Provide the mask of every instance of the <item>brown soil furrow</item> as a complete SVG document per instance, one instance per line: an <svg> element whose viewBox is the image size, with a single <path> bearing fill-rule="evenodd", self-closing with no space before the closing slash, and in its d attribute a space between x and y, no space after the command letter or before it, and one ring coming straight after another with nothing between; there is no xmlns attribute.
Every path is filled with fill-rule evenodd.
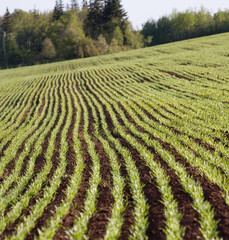
<svg viewBox="0 0 229 240"><path fill-rule="evenodd" d="M46 91L45 91L42 98L42 104L39 109L38 112L39 115L41 115L43 111L43 109L45 105L45 95ZM50 96L50 91L49 93L49 98ZM52 85L51 88L53 87Z"/></svg>
<svg viewBox="0 0 229 240"><path fill-rule="evenodd" d="M84 200L86 196L86 192L89 186L88 185L91 175L91 166L92 164L90 156L88 152L88 149L87 144L84 138L84 117L83 112L82 110L78 136L81 142L81 146L82 156L84 161L85 167L82 176L82 178L79 189L77 193L72 202L72 206L69 211L67 215L64 216L61 226L58 230L53 239L56 240L69 238L68 237L66 233L65 230L68 229L72 228L74 224L74 222L83 210L84 206ZM77 98L77 101L80 102L78 96L79 94L83 95L80 89L77 85L77 91L76 93L73 89L74 94ZM77 81L76 78L75 81Z"/></svg>
<svg viewBox="0 0 229 240"><path fill-rule="evenodd" d="M154 121L155 121L168 128L173 131L174 131L175 134L182 135L186 133L181 132L175 128L173 127L171 127L163 123L161 123L145 109L141 107L138 103L135 102L136 105L141 108L148 117ZM189 138L193 140L198 144L206 149L206 150L210 150L211 152L215 152L215 148L211 145L207 143L202 141L202 140L186 134ZM162 107L164 110L168 112L174 114L168 110L164 107ZM155 109L151 106L148 107L152 108L153 110ZM158 113L160 112L156 111L154 111ZM164 117L166 116L160 115ZM170 120L170 119L166 117L166 118ZM178 117L180 118L179 115Z"/></svg>
<svg viewBox="0 0 229 240"><path fill-rule="evenodd" d="M24 92L22 92L17 98L16 100L15 98L15 102L11 104L13 105L12 109L14 109L17 105L19 102L19 101L23 95ZM10 102L9 100L8 102L4 109L7 109L9 107L11 106L7 106L11 103ZM1 119L3 120L7 117L5 116ZM9 120L10 121L12 117L12 113L11 116Z"/></svg>
<svg viewBox="0 0 229 240"><path fill-rule="evenodd" d="M134 208L134 203L130 189L128 182L128 173L127 173L124 161L121 155L117 152L118 159L120 166L121 164L121 175L125 178L127 179L126 185L124 190L124 194L126 199L126 206L125 210L123 214L124 220L124 222L122 226L120 239L128 239L130 235L130 230L131 226L134 222L133 210ZM87 91L92 95L95 97L99 104L103 107L103 111L105 115L107 126L108 124L108 128L110 131L112 135L114 127L112 119L109 113L106 109L106 108L97 97L97 96L94 95L88 87L87 85L86 87ZM94 82L93 82L94 84L96 83Z"/></svg>
<svg viewBox="0 0 229 240"><path fill-rule="evenodd" d="M5 231L3 232L3 236L5 236L15 231L19 223L23 221L23 217L27 216L30 214L31 208L43 195L43 190L40 190L39 194L36 196L30 199L28 207L22 210L21 216L12 224L6 227ZM36 164L37 163L35 167L35 172L39 172L43 167L45 159L44 158L45 148L46 150L48 146L46 145L51 134L51 131L50 131L45 140L42 147L42 152L38 157L36 160ZM53 151L55 152L53 156L52 159L53 163L54 161L54 157L57 158L59 157L57 155L59 151L59 148L60 136L58 140L56 137L56 141L55 143L56 149ZM32 181L35 177L35 175L33 175L33 176L23 190L22 195L28 189ZM59 116L61 113L61 104L59 104L58 110ZM60 100L61 99L60 92L59 88L58 90L58 95ZM59 117L56 118L55 125L57 122L58 119L59 121ZM38 160L41 160L41 162L39 161L38 163ZM37 231L39 229L36 229L36 233ZM30 234L28 236L30 239ZM63 128L63 126L60 127ZM7 209L10 210L10 208ZM54 156L55 155L56 153L56 156Z"/></svg>
<svg viewBox="0 0 229 240"><path fill-rule="evenodd" d="M221 81L216 81L218 80L211 79L203 75L203 73L200 73L200 75L192 73L189 72L188 74L192 75L192 76L200 78L210 80L208 81L214 82L221 83Z"/></svg>
<svg viewBox="0 0 229 240"><path fill-rule="evenodd" d="M215 149L211 145L204 142L201 141L203 140L198 139L186 134L189 138L193 140L198 144L207 150L209 150L214 153ZM183 135L186 133L182 133L175 128L173 127L168 126L163 123L160 124L171 130L176 134L179 135ZM193 152L195 156L200 157L201 157L191 146L187 145L182 141L181 140L181 144L185 147L187 147ZM161 123L156 119L148 112L144 109L142 108L141 110L151 119L159 123ZM223 169L215 164L214 165L222 174L227 175ZM144 121L142 117L136 112L135 112L138 116L141 121ZM137 103L134 104L138 105ZM161 130L156 129L159 131ZM148 124L147 121L146 123ZM134 109L133 110L134 112Z"/></svg>
<svg viewBox="0 0 229 240"><path fill-rule="evenodd" d="M196 211L193 209L192 204L192 200L189 195L184 192L178 178L170 167L161 158L155 151L153 148L149 147L145 144L143 140L140 139L135 136L129 131L127 132L130 134L137 139L136 140L144 146L148 148L154 155L154 159L161 164L161 165L164 169L166 174L170 177L171 180L170 183L174 197L177 201L178 203L178 207L179 211L183 214L183 219L182 217L181 225L186 227L185 238L186 239L196 239L197 236L201 236L201 234L199 230L199 224L196 219L198 219L198 215ZM145 132L145 130L137 125L131 117L120 104L120 107L124 112L129 121L133 123L138 130L142 132ZM120 123L120 124L124 125L123 121L119 119ZM160 140L158 139L157 139L152 136L151 138L155 140Z"/></svg>
<svg viewBox="0 0 229 240"><path fill-rule="evenodd" d="M37 219L36 225L32 230L29 235L27 239L33 239L34 235L35 235L39 234L37 230L42 228L42 227L46 226L46 222L54 215L56 211L56 207L60 205L65 198L65 192L67 188L72 174L73 174L76 163L74 147L73 146L74 142L73 141L73 132L76 119L77 111L74 106L75 105L72 105L73 109L73 113L70 126L68 130L67 139L69 148L66 154L67 165L65 174L61 177L61 183L56 192L54 200L46 206L42 216ZM60 130L57 134L61 133L66 121L68 114L68 107L66 107L66 112L64 120ZM56 163L52 162L56 165L51 170L49 174L51 176L46 178L50 179L51 178L55 171L58 165L58 163ZM73 100L68 84L68 92L71 98L71 103ZM67 97L65 92L64 91L65 101L67 104ZM60 146L59 147L58 151L58 155L59 157ZM57 137L57 138L61 138L61 134Z"/></svg>
<svg viewBox="0 0 229 240"><path fill-rule="evenodd" d="M124 190L124 195L126 199L125 204L126 202L126 206L123 214L124 220L121 230L121 235L119 239L121 240L125 240L129 239L130 234L130 230L131 226L134 222L133 209L134 211L134 200L133 200L129 184L128 175L125 165L124 159L118 151L116 151L118 161L120 165L120 172L122 176L126 179L126 184ZM104 114L106 119L106 122L108 126L108 129L115 138L116 138L115 134L113 133L114 127L112 119L109 113L104 105L100 103L102 105Z"/></svg>
<svg viewBox="0 0 229 240"><path fill-rule="evenodd" d="M140 157L137 151L119 135L112 133L113 129L113 125L112 120L104 105L103 107L107 121L112 123L112 127L111 132L115 138L118 138L122 145L130 151L137 167L139 170L141 181L144 185L143 191L147 199L147 201L150 207L149 212L149 225L147 233L149 240L156 236L160 239L165 239L165 234L162 229L166 226L164 223L165 219L163 210L163 206L161 202L161 196L156 186L155 179L151 177L151 170L146 166L144 162ZM130 204L130 208L125 211L127 215L122 229L121 239L128 239L130 232L130 227L133 222L133 213L130 212L133 211L134 203L132 198L130 194L129 188L126 193L128 197L128 204ZM121 124L124 124L119 116L113 108L117 118ZM103 93L108 96L110 95L106 92ZM134 123L132 118L130 122ZM125 172L125 175L128 176L127 172ZM154 218L155 215L158 218ZM97 85L98 89L100 87Z"/></svg>
<svg viewBox="0 0 229 240"><path fill-rule="evenodd" d="M172 76L174 76L180 79L185 79L189 81L193 81L193 80L188 78L184 76L182 76L174 72L162 70L159 69L160 72L168 74Z"/></svg>
<svg viewBox="0 0 229 240"><path fill-rule="evenodd" d="M102 145L94 136L94 130L93 126L95 122L94 121L91 108L88 103L85 97L81 91L82 96L87 108L90 122L89 128L89 132L95 144L96 151L99 155L100 162L101 166L100 172L102 179L102 181L99 186L99 190L97 202L96 210L89 222L87 235L93 239L101 239L105 234L108 220L111 216L111 209L114 202L113 197L111 193L112 184L112 180L111 169L110 164Z"/></svg>
<svg viewBox="0 0 229 240"><path fill-rule="evenodd" d="M181 107L185 108L190 111L196 115L192 117L196 119L197 119L203 122L206 121L200 117L197 112L196 112L192 109L190 107L183 105L185 104L180 104ZM167 104L172 108L173 108L176 113L177 111L185 115L189 115L188 114L185 110L182 110L178 108L172 104Z"/></svg>
<svg viewBox="0 0 229 240"><path fill-rule="evenodd" d="M4 156L4 152L8 147L12 141L12 139L9 141L8 141L2 149L2 151L0 153L0 159Z"/></svg>
<svg viewBox="0 0 229 240"><path fill-rule="evenodd" d="M168 113L180 119L181 119L183 118L173 112L169 110L165 107L159 104L157 105L160 107ZM162 117L163 115L158 112ZM170 118L163 116L168 119Z"/></svg>
<svg viewBox="0 0 229 240"><path fill-rule="evenodd" d="M32 99L30 103L27 102L29 101L28 99L25 105L26 107L29 103L29 105L26 110L21 120L20 124L22 124L25 120L33 105L33 103L35 99L36 95L39 90L38 88ZM40 97L41 93L39 93L38 100ZM45 90L43 97L44 97L46 91ZM17 118L18 117L14 118L17 119Z"/></svg>
<svg viewBox="0 0 229 240"><path fill-rule="evenodd" d="M45 111L44 117L42 119L39 123L37 128L33 131L33 133L29 135L28 139L41 127L48 113L49 108L48 108L50 104L50 94L51 90L49 90L48 96L46 100L45 98L45 94L47 90L44 93L42 103L42 111L45 104L45 101L49 102L46 104L48 105ZM48 140L51 134L48 133L48 134L45 139L44 143L42 145L42 152L35 161L41 166L44 164L44 158L41 157L43 152L44 153L45 153L47 149L48 145ZM25 159L24 159L20 175L24 175L28 162L30 158L30 152ZM33 151L34 147L36 142L32 143L31 152ZM51 111L53 112L54 108L54 103L53 103ZM39 169L36 169L36 173L38 170Z"/></svg>
<svg viewBox="0 0 229 240"><path fill-rule="evenodd" d="M102 181L99 186L99 197L98 195L96 210L89 222L87 235L92 239L100 239L105 235L107 223L108 223L108 219L111 217L111 209L114 202L113 197L111 194L112 182L111 168L109 163L109 159L108 159L101 143L98 141L94 139L96 147L96 151L98 152L100 160L101 166L101 173Z"/></svg>
<svg viewBox="0 0 229 240"><path fill-rule="evenodd" d="M157 123L161 124L161 125L166 127L174 132L174 133L179 135L182 134L180 131L173 127L168 126L163 123L162 123L157 119L150 113L144 108L139 104L136 102L133 103L138 106L150 120L152 120ZM142 117L136 112L136 113L141 120L143 121Z"/></svg>
<svg viewBox="0 0 229 240"><path fill-rule="evenodd" d="M137 72L137 70L136 69L129 67L123 67L125 71L129 73L131 75L129 76L136 75L141 78L145 81L152 83L153 81L153 80L148 78L147 76L141 74L144 74L140 72L141 73ZM139 81L142 82L144 81Z"/></svg>
<svg viewBox="0 0 229 240"><path fill-rule="evenodd" d="M112 177L111 172L111 168L108 157L107 157L102 145L96 138L92 136L92 140L94 141L95 145L96 151L99 155L100 162L101 166L100 172L102 179L102 180L99 186L99 197L98 195L96 210L89 222L87 235L92 239L100 239L105 235L107 223L108 223L108 220L111 216L111 210L112 206L114 203L113 197L111 193L111 189L113 185ZM92 122L93 117L92 112L92 110L88 104L88 103L84 97L85 104L86 103L89 115L90 122ZM90 131L90 135L94 132ZM99 115L98 113L97 111L97 115Z"/></svg>
<svg viewBox="0 0 229 240"><path fill-rule="evenodd" d="M38 92L39 92L39 95L37 99L39 99L42 91L41 88L44 88L42 87L43 83L40 84L40 88L38 88L34 94L30 103L29 104L29 100L30 96L25 97L27 98L25 103L24 106L25 109L28 104L30 105L27 108L27 109L24 114L21 121L21 124L25 121L26 117L27 116L29 112L32 107L33 103ZM6 130L7 129L14 124L16 119L18 118L21 113L20 111L15 118L14 116L14 120L15 119L13 123L8 126L7 126ZM19 124L19 126L14 129L18 129L20 126ZM12 117L13 116L11 116L10 121ZM16 106L15 104L14 108ZM18 100L19 102L19 99Z"/></svg>
<svg viewBox="0 0 229 240"><path fill-rule="evenodd" d="M185 160L179 155L174 147L169 144L164 142L160 139L158 139L152 136L152 139L155 140L159 141L163 147L169 151L175 156L176 160L184 165L187 171L190 175L193 175L196 180L200 182L204 192L204 194L206 198L211 204L214 207L216 219L220 220L218 227L219 229L220 235L224 238L222 239L227 239L229 232L229 222L228 218L229 214L229 208L226 204L223 198L220 190L219 187L207 180L206 177L203 177L196 168L193 167ZM191 235L188 233L193 233L193 229L189 222L186 232L186 237L190 239L194 239L187 236ZM181 211L183 209L185 214L182 220L184 224L188 222L184 219L184 218L187 213L187 209L186 211L185 208L180 206L180 207ZM125 111L126 116L127 115L128 119L131 118ZM173 188L173 192L175 189L177 192L177 188ZM190 200L190 206L191 204L191 198ZM180 201L179 200L179 205L180 205ZM194 216L193 212L192 215Z"/></svg>
<svg viewBox="0 0 229 240"><path fill-rule="evenodd" d="M163 118L168 119L166 120L171 120L169 117L160 112L150 104L149 105L148 101L146 101L142 99L141 100L142 102L150 108L156 113L162 117ZM174 113L171 112L172 115L176 116L178 118L182 119L182 118ZM165 106L163 109L166 111L166 110ZM170 113L169 111L166 112ZM161 107L160 104L159 107Z"/></svg>
<svg viewBox="0 0 229 240"><path fill-rule="evenodd" d="M161 195L159 191L158 190L156 181L154 177L152 177L151 170L147 167L145 162L139 155L139 154L136 149L135 149L119 135L116 135L116 138L118 138L124 147L128 149L131 153L133 159L139 171L141 181L144 185L143 190L149 206L149 214L148 219L149 227L148 225L147 235L150 239L154 239L155 237L158 239L166 239L165 233L164 233L163 229L165 229L165 224L164 207L162 203Z"/></svg>
<svg viewBox="0 0 229 240"><path fill-rule="evenodd" d="M42 90L45 86L45 82L46 81L42 82L34 95L31 101L29 106L24 114L22 119L21 120L21 124L24 123L26 118L32 107L33 103L35 100L35 98L38 92L39 92L36 102L36 106L40 105L39 104L39 100L41 96L42 92ZM35 109L36 108L34 108L31 114L30 119L31 120L34 115ZM26 107L29 103L28 104L29 99L27 99L25 106ZM45 98L45 94L47 90L45 90L43 94L43 98ZM20 113L14 118L17 119L19 117ZM20 129L20 125L19 125L15 128L16 131L19 127ZM13 125L12 123L10 126ZM29 122L28 120L27 122Z"/></svg>
<svg viewBox="0 0 229 240"><path fill-rule="evenodd" d="M177 87L173 87L169 85L164 84L160 82L159 84L164 87L171 90L171 89L177 92L182 92L180 93L188 94L192 95L196 97L204 97L202 96L192 92L190 92L176 88ZM196 98L192 97L188 96L190 98L194 99ZM188 95L184 95L186 96Z"/></svg>
<svg viewBox="0 0 229 240"><path fill-rule="evenodd" d="M58 104L58 111L57 109L58 114L55 120L53 125L50 130L47 134L43 143L42 144L42 149L41 153L37 156L35 163L34 173L32 177L27 184L24 189L22 193L23 194L26 192L30 185L36 177L36 176L43 168L45 164L45 154L48 148L49 144L49 142L52 132L56 126L59 120L61 113L61 104ZM53 112L56 104L56 100L54 98L54 100L51 111ZM35 203L34 199L31 199L30 202L29 206L34 205ZM47 110L46 108L46 112L45 116L47 114ZM58 96L59 94L59 88L58 90ZM22 171L21 174L22 175L23 175ZM28 159L25 160L28 161ZM35 198L38 199L38 197Z"/></svg>
<svg viewBox="0 0 229 240"><path fill-rule="evenodd" d="M5 170L3 175L4 177L5 178L11 174L13 169L14 169L15 165L15 161L18 157L23 151L26 143L31 136L36 132L43 123L45 118L45 116L44 116L39 123L38 127L28 136L25 139L19 148L16 155L14 159L8 163ZM29 153L25 158L23 162L22 169L20 175L23 175L25 171L26 167L30 157L29 157L34 148L35 142L32 143L31 149ZM11 142L10 140L4 147L5 150L9 145ZM47 107L45 115L47 115L48 108ZM2 155L4 155L4 153L2 150ZM50 96L50 91L48 95L49 96ZM12 185L11 189L13 187ZM49 97L47 98L49 99Z"/></svg>
<svg viewBox="0 0 229 240"><path fill-rule="evenodd" d="M218 186L212 183L204 176L202 176L198 170L192 166L184 159L178 154L175 148L167 143L160 141L161 144L175 156L176 160L184 165L188 174L192 175L195 179L195 180L200 182L203 189L204 195L206 198L210 203L214 209L215 210L215 214L216 220L219 220L218 228L220 235L224 239L229 239L229 206L227 206L222 196L221 190L220 190Z"/></svg>

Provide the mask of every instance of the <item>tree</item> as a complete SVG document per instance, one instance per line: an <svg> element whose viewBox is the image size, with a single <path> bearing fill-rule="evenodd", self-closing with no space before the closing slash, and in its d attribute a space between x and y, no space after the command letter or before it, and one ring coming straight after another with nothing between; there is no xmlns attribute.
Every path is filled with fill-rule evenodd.
<svg viewBox="0 0 229 240"><path fill-rule="evenodd" d="M14 48L16 45L18 49L22 56L23 62L23 64L30 64L37 58L40 53L42 49L42 43L46 36L45 37L46 34L49 22L48 23L49 18L46 14L42 15L43 14L35 14L31 11L28 13L21 10L15 10L13 14L12 14L14 25L14 29L13 34L11 38L15 38L16 44L17 45L13 44Z"/></svg>
<svg viewBox="0 0 229 240"><path fill-rule="evenodd" d="M85 39L85 35L83 29L83 24L78 16L77 12L73 10L70 10L65 12L63 16L61 17L57 23L55 22L50 25L48 36L52 41L56 49L57 55L56 54L56 59L62 60L63 59L71 59L80 57L83 55L82 54L78 52L82 52L82 48L84 39Z"/></svg>
<svg viewBox="0 0 229 240"><path fill-rule="evenodd" d="M51 59L55 57L56 56L56 52L55 47L52 42L50 38L45 38L45 39L42 44L42 50L41 55L45 58L47 59Z"/></svg>
<svg viewBox="0 0 229 240"><path fill-rule="evenodd" d="M143 40L144 38L140 31L135 31L132 26L130 22L129 21L128 26L125 31L125 45L126 45L128 49L135 49L140 48L144 46L144 40ZM152 40L151 38L151 40L150 43Z"/></svg>
<svg viewBox="0 0 229 240"><path fill-rule="evenodd" d="M124 39L123 34L119 26L116 26L113 34L113 38L117 41L118 45L123 46Z"/></svg>
<svg viewBox="0 0 229 240"><path fill-rule="evenodd" d="M88 14L85 25L85 28L87 35L96 40L102 32L103 26L103 5L102 0L91 0L89 5L88 8Z"/></svg>
<svg viewBox="0 0 229 240"><path fill-rule="evenodd" d="M214 14L215 27L215 31L218 33L225 32L229 31L229 11L224 11L226 12L220 11L218 11L218 12Z"/></svg>
<svg viewBox="0 0 229 240"><path fill-rule="evenodd" d="M113 35L116 27L119 27L123 35L127 26L127 14L122 5L120 0L106 0L105 3L103 15L103 23L104 25L103 30L103 34L106 38L106 39L109 44L112 40L114 36Z"/></svg>
<svg viewBox="0 0 229 240"><path fill-rule="evenodd" d="M143 26L142 31L141 29L141 34L143 34L145 41L146 46L150 46L154 44L155 44L154 40L157 35L157 22L154 20L148 20Z"/></svg>
<svg viewBox="0 0 229 240"><path fill-rule="evenodd" d="M229 30L229 13L227 19L228 20L224 21L226 12L223 13L219 11L214 17L210 14L211 13L202 7L199 12L195 12L191 10L188 10L184 12L177 12L175 9L172 14L168 16L164 16L160 18L157 22L153 20L145 23L142 30L142 35L143 33L145 39L152 38L152 45L164 43L181 40L187 39L195 37L205 36L210 34L217 33L224 22L226 27L224 28Z"/></svg>
<svg viewBox="0 0 229 240"><path fill-rule="evenodd" d="M9 33L12 31L12 24L13 26L12 21L12 17L10 13L8 8L6 8L6 11L3 17L2 28L4 32Z"/></svg>
<svg viewBox="0 0 229 240"><path fill-rule="evenodd" d="M79 5L77 0L71 0L71 9L79 10Z"/></svg>
<svg viewBox="0 0 229 240"><path fill-rule="evenodd" d="M6 43L8 35L12 30L12 22L11 15L8 9L9 8L7 8L3 18L2 25L2 48L4 53L4 57L5 63L6 68L8 68L7 50Z"/></svg>
<svg viewBox="0 0 229 240"><path fill-rule="evenodd" d="M98 50L100 54L105 54L107 51L109 46L106 41L106 39L102 36L104 35L99 35L98 40L96 45Z"/></svg>
<svg viewBox="0 0 229 240"><path fill-rule="evenodd" d="M197 36L203 36L208 35L214 32L214 28L215 28L214 24L214 20L209 11L202 7L200 11L196 14L196 30Z"/></svg>
<svg viewBox="0 0 229 240"><path fill-rule="evenodd" d="M87 57L94 56L98 55L99 53L95 45L93 40L90 38L85 38L83 42L83 57Z"/></svg>
<svg viewBox="0 0 229 240"><path fill-rule="evenodd" d="M127 14L122 5L120 0L107 0L106 2L105 0L104 15L104 20L105 22L109 22L113 20L111 19L117 19L119 24L121 24L127 18Z"/></svg>
<svg viewBox="0 0 229 240"><path fill-rule="evenodd" d="M61 0L56 0L56 1L53 13L53 20L57 20L56 21L60 19L60 18L64 13L64 8L63 1Z"/></svg>
<svg viewBox="0 0 229 240"><path fill-rule="evenodd" d="M78 16L80 21L85 25L84 28L86 25L86 23L88 15L88 6L86 5L82 5L82 6L81 10L77 13Z"/></svg>
<svg viewBox="0 0 229 240"><path fill-rule="evenodd" d="M155 40L159 42L157 43L164 43L169 42L172 37L171 34L171 22L169 18L165 16L164 16L158 20L157 25L157 35Z"/></svg>
<svg viewBox="0 0 229 240"><path fill-rule="evenodd" d="M113 38L109 46L108 52L110 53L114 53L119 52L123 50L121 46L119 45L117 40L114 38Z"/></svg>
<svg viewBox="0 0 229 240"><path fill-rule="evenodd" d="M87 0L83 0L82 3L82 8L86 7L86 9L88 5Z"/></svg>

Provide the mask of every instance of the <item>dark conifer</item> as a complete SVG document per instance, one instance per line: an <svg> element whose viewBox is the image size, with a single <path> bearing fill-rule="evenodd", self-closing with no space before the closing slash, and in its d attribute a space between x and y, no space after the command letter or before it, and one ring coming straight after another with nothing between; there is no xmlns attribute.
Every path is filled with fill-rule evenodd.
<svg viewBox="0 0 229 240"><path fill-rule="evenodd" d="M63 1L61 0L56 0L56 1L53 13L53 19L55 20L59 20L60 18L64 13L64 8Z"/></svg>
<svg viewBox="0 0 229 240"><path fill-rule="evenodd" d="M71 0L71 9L77 9L78 10L79 9L79 5L77 0Z"/></svg>
<svg viewBox="0 0 229 240"><path fill-rule="evenodd" d="M120 25L127 17L127 14L122 5L120 0L107 0L105 1L104 14L104 21L107 22L112 21L112 19L116 19Z"/></svg>
<svg viewBox="0 0 229 240"><path fill-rule="evenodd" d="M12 30L12 24L11 15L8 9L7 7L6 12L3 17L2 26L2 36L3 34L2 41L2 46L4 55L5 67L8 68L8 65L7 48L6 44L8 35Z"/></svg>
<svg viewBox="0 0 229 240"><path fill-rule="evenodd" d="M88 35L94 39L97 39L98 37L101 33L103 28L103 1L101 0L95 0L90 2L88 6L88 16L86 22L86 31Z"/></svg>
<svg viewBox="0 0 229 240"><path fill-rule="evenodd" d="M3 32L8 33L12 31L12 26L11 15L8 9L7 7L6 12L3 17L3 21L2 26Z"/></svg>
<svg viewBox="0 0 229 240"><path fill-rule="evenodd" d="M87 8L88 6L87 0L83 0L82 7L85 8L83 7Z"/></svg>
<svg viewBox="0 0 229 240"><path fill-rule="evenodd" d="M104 17L103 21L104 25L103 29L104 31L104 36L106 36L107 41L110 43L112 39L116 28L119 27L124 37L125 33L125 31L127 27L126 22L127 18L127 14L122 5L120 0L106 0L105 2L104 13Z"/></svg>

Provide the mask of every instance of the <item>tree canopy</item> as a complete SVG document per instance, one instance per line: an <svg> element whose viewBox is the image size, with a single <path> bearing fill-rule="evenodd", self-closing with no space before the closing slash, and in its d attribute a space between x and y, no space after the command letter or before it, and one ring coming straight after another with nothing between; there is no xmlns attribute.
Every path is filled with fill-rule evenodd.
<svg viewBox="0 0 229 240"><path fill-rule="evenodd" d="M155 45L165 43L197 37L204 36L212 34L220 33L229 31L229 11L219 11L213 15L209 11L202 7L199 11L188 10L184 12L178 12L174 10L173 13L168 16L164 16L160 18L156 21L152 20L147 21L143 26L141 33L143 34L145 39L149 38L152 40L147 42L147 45Z"/></svg>
<svg viewBox="0 0 229 240"><path fill-rule="evenodd" d="M229 11L219 11L213 15L207 10L202 8L198 11L188 10L184 12L178 12L174 10L169 16L163 16L156 21L152 20L147 21L143 26L141 31L134 30L129 20L120 0L82 0L80 8L79 0L68 0L71 2L64 7L63 0L56 0L53 11L42 13L36 10L27 12L17 9L10 13L7 7L4 16L0 17L0 68L3 68L65 60L70 59L87 57L138 48L196 37L229 31Z"/></svg>
<svg viewBox="0 0 229 240"><path fill-rule="evenodd" d="M139 31L135 31L127 18L127 14L124 9L120 0L98 0L82 1L82 7L80 7L77 0L71 0L65 7L62 0L56 0L53 11L42 13L36 10L27 12L20 10L15 10L11 14L7 8L5 15L0 18L0 61L1 67L12 67L20 65L28 65L68 59L79 58L120 51L131 49L143 46L143 38ZM132 41L133 36L139 36Z"/></svg>

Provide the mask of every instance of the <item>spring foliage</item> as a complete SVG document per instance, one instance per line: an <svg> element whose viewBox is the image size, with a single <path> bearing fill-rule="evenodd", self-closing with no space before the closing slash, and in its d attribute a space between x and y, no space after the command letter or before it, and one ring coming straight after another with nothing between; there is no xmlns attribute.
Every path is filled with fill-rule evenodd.
<svg viewBox="0 0 229 240"><path fill-rule="evenodd" d="M0 65L3 67L22 65L28 65L53 61L87 57L108 53L143 47L143 38L139 31L135 31L128 20L127 15L122 6L121 1L117 0L101 1L103 0L93 0L88 3L84 2L81 8L76 0L73 1L65 7L62 0L56 0L54 10L50 12L41 13L36 10L25 12L21 10L15 10L11 14L7 8L5 15L0 20Z"/></svg>

